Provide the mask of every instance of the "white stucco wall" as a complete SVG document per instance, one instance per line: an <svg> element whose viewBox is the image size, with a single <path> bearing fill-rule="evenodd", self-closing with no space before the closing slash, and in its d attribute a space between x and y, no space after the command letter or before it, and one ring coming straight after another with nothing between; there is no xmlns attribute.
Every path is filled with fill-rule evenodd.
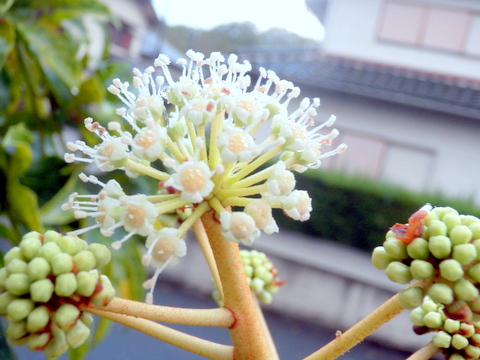
<svg viewBox="0 0 480 360"><path fill-rule="evenodd" d="M386 64L453 76L480 79L480 59L473 57L417 47L377 41L377 31L385 0L330 0L325 23L326 33L323 48L327 54L378 62ZM471 9L480 12L480 2L472 0L435 0L414 1L409 1L416 4L426 4L431 3L437 6Z"/></svg>

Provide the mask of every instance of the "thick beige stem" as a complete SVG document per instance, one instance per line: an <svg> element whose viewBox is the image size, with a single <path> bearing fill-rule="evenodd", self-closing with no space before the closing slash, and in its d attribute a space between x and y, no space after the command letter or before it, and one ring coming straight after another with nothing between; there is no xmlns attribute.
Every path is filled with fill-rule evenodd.
<svg viewBox="0 0 480 360"><path fill-rule="evenodd" d="M428 344L418 350L405 360L428 360L430 359L441 350L437 347L431 342L428 343Z"/></svg>
<svg viewBox="0 0 480 360"><path fill-rule="evenodd" d="M221 233L221 226L214 216L214 211L208 211L203 215L201 219L209 239L219 272L224 294L224 306L233 313L236 321L230 329L230 334L234 348L234 360L272 360L276 358L271 351L267 340L264 334L255 303L250 295L250 291L243 268L240 256L238 245L225 239Z"/></svg>

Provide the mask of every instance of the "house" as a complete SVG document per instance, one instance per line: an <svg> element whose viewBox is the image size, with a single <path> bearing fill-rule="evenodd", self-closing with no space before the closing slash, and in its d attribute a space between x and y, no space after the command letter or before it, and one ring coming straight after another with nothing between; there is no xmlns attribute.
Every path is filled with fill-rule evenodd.
<svg viewBox="0 0 480 360"><path fill-rule="evenodd" d="M292 81L301 88L303 96L321 98L318 121L326 120L333 112L337 117L336 125L342 133L337 143L345 142L350 147L345 155L329 158L322 166L406 187L415 191L439 192L454 198L471 198L480 205L480 163L477 158L480 153L480 2L473 0L363 0L307 0L307 4L325 25L326 35L315 57L298 55L296 61L287 61L288 57L268 56L264 53L248 54L254 63L276 71L279 76Z"/></svg>

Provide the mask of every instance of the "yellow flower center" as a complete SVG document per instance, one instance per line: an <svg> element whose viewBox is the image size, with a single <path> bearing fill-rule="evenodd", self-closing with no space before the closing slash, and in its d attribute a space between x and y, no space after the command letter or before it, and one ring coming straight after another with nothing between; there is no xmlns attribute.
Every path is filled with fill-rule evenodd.
<svg viewBox="0 0 480 360"><path fill-rule="evenodd" d="M155 140L151 131L146 131L144 132L138 136L137 144L145 149L151 146L155 143Z"/></svg>
<svg viewBox="0 0 480 360"><path fill-rule="evenodd" d="M125 218L125 224L133 228L138 228L142 227L145 221L146 217L146 212L144 208L138 205L130 204L127 209L127 214Z"/></svg>
<svg viewBox="0 0 480 360"><path fill-rule="evenodd" d="M244 134L239 132L239 133L232 134L229 138L229 140L228 149L232 152L236 154L242 151L244 151L248 150L250 146L247 138Z"/></svg>
<svg viewBox="0 0 480 360"><path fill-rule="evenodd" d="M175 255L176 249L176 245L175 241L172 240L167 238L162 238L156 243L152 252L152 258L157 261L163 263L167 261L171 256Z"/></svg>
<svg viewBox="0 0 480 360"><path fill-rule="evenodd" d="M200 190L205 187L207 180L202 170L195 166L189 166L183 170L180 176L180 183L186 192L193 193Z"/></svg>

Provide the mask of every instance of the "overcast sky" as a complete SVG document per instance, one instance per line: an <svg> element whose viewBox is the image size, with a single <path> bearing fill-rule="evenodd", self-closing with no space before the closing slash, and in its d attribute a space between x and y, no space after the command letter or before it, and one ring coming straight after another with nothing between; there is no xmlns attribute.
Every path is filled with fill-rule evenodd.
<svg viewBox="0 0 480 360"><path fill-rule="evenodd" d="M303 36L319 40L323 39L324 33L323 27L316 17L307 10L304 0L289 0L285 1L273 0L179 0L153 0L159 16L163 16L168 25L184 25L206 29L210 29L218 25L233 22L239 22L252 21L261 31L274 27L280 27Z"/></svg>

